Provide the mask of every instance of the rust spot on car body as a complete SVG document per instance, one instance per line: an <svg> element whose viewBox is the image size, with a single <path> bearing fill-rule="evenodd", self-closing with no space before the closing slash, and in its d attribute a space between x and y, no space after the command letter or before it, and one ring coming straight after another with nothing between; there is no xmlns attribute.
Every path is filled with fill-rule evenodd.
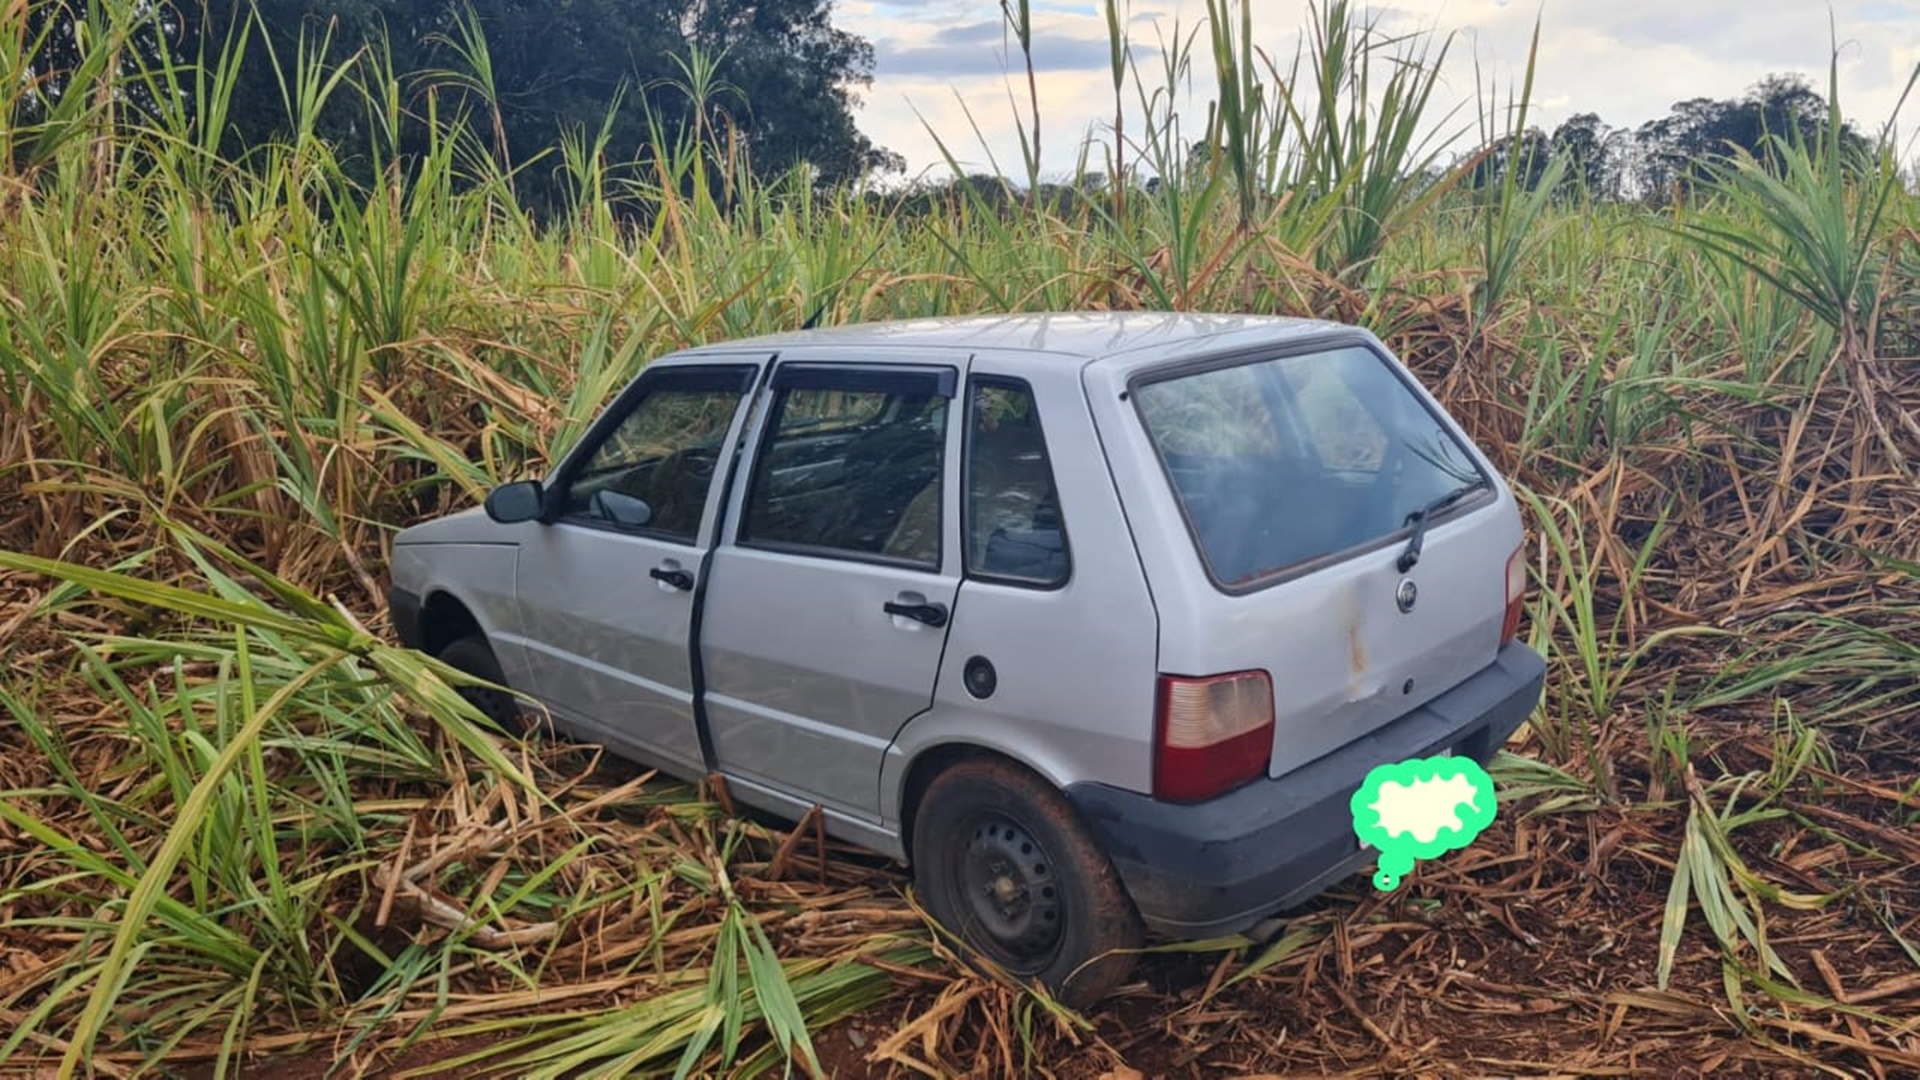
<svg viewBox="0 0 1920 1080"><path fill-rule="evenodd" d="M1363 635L1363 622L1362 607L1357 587L1351 585L1342 596L1343 622L1346 627L1349 673L1346 686L1346 700L1350 702L1357 701L1366 695L1364 676L1368 668L1368 654Z"/></svg>

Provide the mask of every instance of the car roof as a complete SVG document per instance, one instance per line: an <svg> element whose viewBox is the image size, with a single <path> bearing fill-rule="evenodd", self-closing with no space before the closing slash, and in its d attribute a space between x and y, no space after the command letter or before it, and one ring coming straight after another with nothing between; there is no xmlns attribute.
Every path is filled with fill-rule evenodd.
<svg viewBox="0 0 1920 1080"><path fill-rule="evenodd" d="M1152 348L1166 350L1206 342L1219 347L1234 344L1221 338L1248 338L1263 344L1358 329L1344 323L1280 316L1213 313L1138 311L1071 311L955 316L875 321L776 333L715 342L681 351L688 357L711 351L734 351L743 347L776 349L815 345L1019 351L1087 359ZM887 362L885 351L869 356L847 355L846 362Z"/></svg>

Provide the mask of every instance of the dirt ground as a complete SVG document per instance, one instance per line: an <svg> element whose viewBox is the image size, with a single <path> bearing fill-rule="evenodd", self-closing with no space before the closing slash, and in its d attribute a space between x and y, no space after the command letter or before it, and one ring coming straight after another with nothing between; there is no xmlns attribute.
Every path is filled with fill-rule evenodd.
<svg viewBox="0 0 1920 1080"><path fill-rule="evenodd" d="M931 1049L913 1048L919 1069L873 1060L875 1048L938 1005L941 985L909 985L882 1006L814 1034L825 1075L848 1080L918 1075L1037 1075L1072 1080L1305 1077L1875 1077L1920 1076L1920 975L1863 909L1784 914L1770 929L1774 946L1794 971L1815 974L1810 990L1910 1021L1893 1036L1850 1018L1750 996L1743 1018L1727 1003L1716 944L1696 919L1690 923L1667 992L1654 984L1669 865L1658 821L1621 810L1573 816L1502 818L1471 848L1422 867L1411 887L1381 896L1361 877L1297 914L1297 925L1322 927L1325 936L1255 976L1208 994L1261 952L1144 957L1130 986L1091 1017L1093 1031L1039 1039L1038 1059L1024 1060L1018 1039L992 1033L1002 1018L981 1007L957 1013ZM293 1080L334 1076L389 1077L473 1050L470 1043L419 1045L396 1057L337 1062L328 1048L255 1062L238 1075ZM1913 837L1908 870L1879 880L1910 936L1920 915L1920 837ZM1791 882L1793 871L1831 857L1827 844L1794 852L1794 831L1783 827L1761 844L1770 870ZM1827 809L1834 816L1873 812L1872 803L1837 797ZM177 1074L195 1080L213 1076L206 1068Z"/></svg>
<svg viewBox="0 0 1920 1080"><path fill-rule="evenodd" d="M1833 898L1811 911L1763 901L1765 935L1798 986L1733 980L1734 1005L1719 946L1696 908L1689 913L1667 989L1656 986L1661 930L1687 809L1683 792L1650 793L1644 763L1621 754L1615 802L1539 813L1538 800L1504 801L1497 821L1468 848L1422 865L1397 892L1381 895L1360 874L1290 917L1308 943L1241 979L1265 950L1144 956L1130 984L1088 1017L1090 1030L1055 1027L1028 1008L1032 1049L1019 1033L1023 995L945 965L897 982L897 992L880 1005L812 1034L826 1076L848 1080L918 1076L1042 1076L1073 1080L1311 1077L1756 1077L1920 1078L1920 833L1911 822L1920 767L1920 717L1904 717L1836 747L1837 760L1780 798L1782 817L1741 827L1737 851L1761 878L1791 892ZM278 1054L250 1058L234 1076L272 1080L475 1075L431 1068L482 1048L483 1043L430 1040L393 1052L402 1031L380 1031L343 1057L350 1034L316 1033L303 1043L261 1033ZM1769 736L1754 723L1698 723L1696 759L1725 775L1767 768ZM904 907L904 875L872 863L840 859L834 876L863 882L880 901ZM608 757L595 784L617 785L638 774L634 766ZM185 1060L163 1075L212 1080L212 1064ZM1749 970L1758 965L1750 952L1731 959ZM1521 743L1508 749L1535 757L1539 748Z"/></svg>

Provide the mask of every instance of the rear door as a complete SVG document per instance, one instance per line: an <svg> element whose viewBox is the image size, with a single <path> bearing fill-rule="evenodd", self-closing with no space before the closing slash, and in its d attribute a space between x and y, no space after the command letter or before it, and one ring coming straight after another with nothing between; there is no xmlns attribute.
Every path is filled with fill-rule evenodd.
<svg viewBox="0 0 1920 1080"><path fill-rule="evenodd" d="M701 643L705 706L720 768L730 779L861 820L879 821L878 780L884 752L903 723L930 706L959 579L956 469L960 426L950 418L964 357L939 352L919 359L895 350L885 366L837 364L785 353L771 380L765 420L714 557L702 618Z"/></svg>
<svg viewBox="0 0 1920 1080"><path fill-rule="evenodd" d="M768 356L746 354L738 362L656 367L638 378L597 421L550 481L550 524L530 530L520 549L515 583L536 694L591 733L636 745L650 758L689 776L705 770L694 714L690 632L698 574L715 525L719 498L757 376Z"/></svg>

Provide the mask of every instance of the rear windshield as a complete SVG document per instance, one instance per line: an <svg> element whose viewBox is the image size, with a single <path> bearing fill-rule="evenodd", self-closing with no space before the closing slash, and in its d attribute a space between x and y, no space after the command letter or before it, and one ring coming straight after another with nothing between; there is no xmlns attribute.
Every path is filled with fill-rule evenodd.
<svg viewBox="0 0 1920 1080"><path fill-rule="evenodd" d="M1158 379L1137 387L1133 398L1171 481L1210 574L1222 587L1242 588L1324 558L1381 542L1408 528L1412 515L1448 495L1488 486L1488 480L1458 439L1379 355L1362 344Z"/></svg>

